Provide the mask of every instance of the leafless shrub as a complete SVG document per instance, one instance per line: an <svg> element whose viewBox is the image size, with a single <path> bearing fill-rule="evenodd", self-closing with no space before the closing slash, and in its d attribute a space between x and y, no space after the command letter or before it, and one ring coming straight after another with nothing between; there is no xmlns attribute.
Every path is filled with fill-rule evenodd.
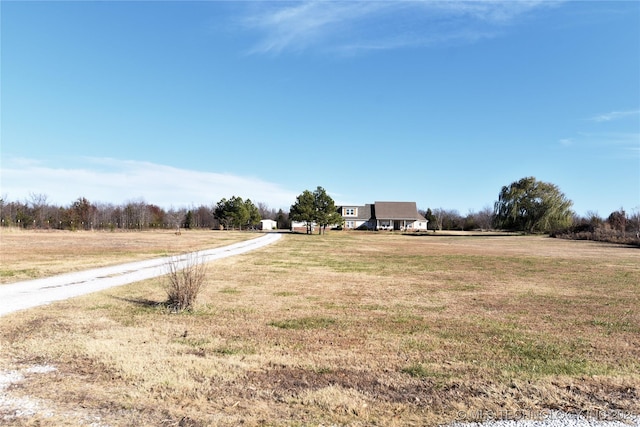
<svg viewBox="0 0 640 427"><path fill-rule="evenodd" d="M207 267L203 260L195 255L188 255L181 257L173 257L167 264L167 279L166 290L168 298L167 305L175 311L182 311L192 309L204 283L207 271Z"/></svg>
<svg viewBox="0 0 640 427"><path fill-rule="evenodd" d="M559 230L549 233L551 237L573 240L590 240L609 243L640 246L640 233L635 234L613 229L606 224L604 226L598 227L588 224L580 224L563 230Z"/></svg>

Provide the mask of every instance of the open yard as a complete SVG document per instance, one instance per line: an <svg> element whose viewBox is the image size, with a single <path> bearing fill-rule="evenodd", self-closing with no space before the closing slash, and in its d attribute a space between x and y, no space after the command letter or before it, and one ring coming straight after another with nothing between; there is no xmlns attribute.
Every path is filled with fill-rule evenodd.
<svg viewBox="0 0 640 427"><path fill-rule="evenodd" d="M77 232L53 230L49 231L35 231L12 228L0 228L0 284L51 276L57 274L169 255L227 245L256 236L245 233L233 232L220 233L208 231L183 231L177 236L173 230L134 232Z"/></svg>
<svg viewBox="0 0 640 427"><path fill-rule="evenodd" d="M194 312L173 314L164 307L163 279L153 279L0 318L0 371L17 379L10 384L0 382L0 422L9 425L183 426L290 425L432 425L494 416L512 418L554 409L613 417L640 412L640 249L589 242L518 236L414 236L386 233L332 232L324 236L286 235L271 247L210 263L206 287ZM149 256L230 243L244 235L208 232L173 236L147 244L148 233L132 233L126 251L98 233L42 233L1 235L3 281L33 271L35 276ZM30 248L20 255L7 250L9 243L15 248ZM25 405L32 409L22 416L15 411Z"/></svg>

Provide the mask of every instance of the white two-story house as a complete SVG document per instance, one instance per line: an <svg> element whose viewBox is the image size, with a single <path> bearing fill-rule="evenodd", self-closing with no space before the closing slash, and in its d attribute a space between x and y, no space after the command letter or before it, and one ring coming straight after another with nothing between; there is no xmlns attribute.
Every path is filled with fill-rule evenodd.
<svg viewBox="0 0 640 427"><path fill-rule="evenodd" d="M377 202L360 206L339 206L338 211L344 219L344 229L385 230L416 231L426 231L428 222L423 216L418 213L417 207L415 202Z"/></svg>

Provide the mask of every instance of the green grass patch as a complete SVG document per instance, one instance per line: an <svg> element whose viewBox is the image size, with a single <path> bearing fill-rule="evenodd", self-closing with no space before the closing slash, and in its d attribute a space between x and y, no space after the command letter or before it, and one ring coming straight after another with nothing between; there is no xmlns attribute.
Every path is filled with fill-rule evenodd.
<svg viewBox="0 0 640 427"><path fill-rule="evenodd" d="M310 368L312 372L313 372L320 375L325 375L334 373L335 371L334 369L329 367L323 366L317 366L319 367L314 367Z"/></svg>
<svg viewBox="0 0 640 427"><path fill-rule="evenodd" d="M175 342L180 344L185 345L190 347L199 348L207 346L211 342L210 340L206 338L186 337L181 337L177 339L176 338Z"/></svg>
<svg viewBox="0 0 640 427"><path fill-rule="evenodd" d="M481 286L480 284L464 283L456 283L451 286L448 289L452 291L467 292L478 290Z"/></svg>
<svg viewBox="0 0 640 427"><path fill-rule="evenodd" d="M270 325L282 329L302 330L315 329L322 329L330 327L336 323L335 319L323 317L302 317L302 318L282 320L283 321L274 321L267 323Z"/></svg>
<svg viewBox="0 0 640 427"><path fill-rule="evenodd" d="M13 270L6 270L2 269L4 270L0 270L0 277L11 277L15 276L16 272Z"/></svg>
<svg viewBox="0 0 640 427"><path fill-rule="evenodd" d="M4 269L0 269L0 277L26 276L30 278L35 278L39 276L39 270L35 269L22 269L16 270Z"/></svg>
<svg viewBox="0 0 640 427"><path fill-rule="evenodd" d="M281 292L276 292L273 294L274 296L283 297L295 296L296 294L296 293L288 291L279 291Z"/></svg>
<svg viewBox="0 0 640 427"><path fill-rule="evenodd" d="M237 348L229 347L219 347L214 350L215 353L221 355L234 355L242 353L241 349Z"/></svg>
<svg viewBox="0 0 640 427"><path fill-rule="evenodd" d="M413 363L406 366L401 369L401 372L407 374L412 377L417 378L447 378L449 375L430 369L423 363Z"/></svg>
<svg viewBox="0 0 640 427"><path fill-rule="evenodd" d="M251 347L246 347L239 345L241 346L224 346L218 347L214 349L214 353L220 355L225 356L240 355L244 355L255 354L256 350Z"/></svg>
<svg viewBox="0 0 640 427"><path fill-rule="evenodd" d="M103 303L105 304L96 304L87 308L90 310L109 310L113 308L113 304L107 303Z"/></svg>
<svg viewBox="0 0 640 427"><path fill-rule="evenodd" d="M640 334L640 327L627 319L623 320L614 320L598 318L595 318L588 323L592 326L600 327L605 333L605 335L610 335L614 333L633 333Z"/></svg>
<svg viewBox="0 0 640 427"><path fill-rule="evenodd" d="M583 342L571 340L558 341L554 338L545 334L535 334L514 330L506 331L501 335L496 343L496 347L507 355L505 370L534 377L560 375L591 375L604 373L604 368L598 368L588 361L588 352Z"/></svg>
<svg viewBox="0 0 640 427"><path fill-rule="evenodd" d="M434 351L436 347L433 342L418 338L412 337L403 341L401 348L405 351L416 351L422 353Z"/></svg>
<svg viewBox="0 0 640 427"><path fill-rule="evenodd" d="M430 330L430 325L426 322L422 316L417 315L410 313L397 313L379 320L385 325L385 329L393 333L410 335L418 333L426 332Z"/></svg>

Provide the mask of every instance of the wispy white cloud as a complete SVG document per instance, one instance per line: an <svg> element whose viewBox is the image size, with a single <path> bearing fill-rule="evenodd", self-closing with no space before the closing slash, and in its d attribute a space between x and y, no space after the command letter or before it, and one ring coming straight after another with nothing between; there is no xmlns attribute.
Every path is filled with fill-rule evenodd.
<svg viewBox="0 0 640 427"><path fill-rule="evenodd" d="M194 205L212 205L224 197L228 198L235 195L258 202L263 202L274 208L285 208L295 202L296 193L290 192L276 184L264 181L258 178L219 173L189 170L146 162L108 158L77 158L74 165L65 167L55 166L33 159L16 158L3 159L0 193L10 200L25 200L32 194L46 194L50 202L63 205L70 204L79 197L85 197L92 202L120 203L140 199L164 207L188 207Z"/></svg>
<svg viewBox="0 0 640 427"><path fill-rule="evenodd" d="M628 110L626 111L614 111L598 115L591 118L591 120L598 123L607 122L628 118L632 117L636 117L636 118L640 117L640 110Z"/></svg>
<svg viewBox="0 0 640 427"><path fill-rule="evenodd" d="M245 27L259 33L259 41L250 49L250 53L277 54L287 51L301 51L313 48L334 51L376 50L441 43L463 43L496 36L501 33L504 27L513 23L520 17L537 9L557 6L561 1L542 0L532 1L507 1L487 0L465 1L399 1L316 1L301 2L263 2L258 9L253 8L244 21Z"/></svg>
<svg viewBox="0 0 640 427"><path fill-rule="evenodd" d="M569 138L562 138L564 139L560 139L559 142L562 146L571 146L573 143L573 139Z"/></svg>
<svg viewBox="0 0 640 427"><path fill-rule="evenodd" d="M640 150L640 133L636 132L585 132L580 134L577 138L582 146L586 145L599 148L600 155L625 159L639 160Z"/></svg>
<svg viewBox="0 0 640 427"><path fill-rule="evenodd" d="M311 1L299 3L267 3L267 8L249 16L245 21L247 27L262 33L261 40L251 49L250 53L279 53L285 50L299 51L320 43L329 41L343 33L358 22L383 10L389 8L389 4L385 2L332 2Z"/></svg>

